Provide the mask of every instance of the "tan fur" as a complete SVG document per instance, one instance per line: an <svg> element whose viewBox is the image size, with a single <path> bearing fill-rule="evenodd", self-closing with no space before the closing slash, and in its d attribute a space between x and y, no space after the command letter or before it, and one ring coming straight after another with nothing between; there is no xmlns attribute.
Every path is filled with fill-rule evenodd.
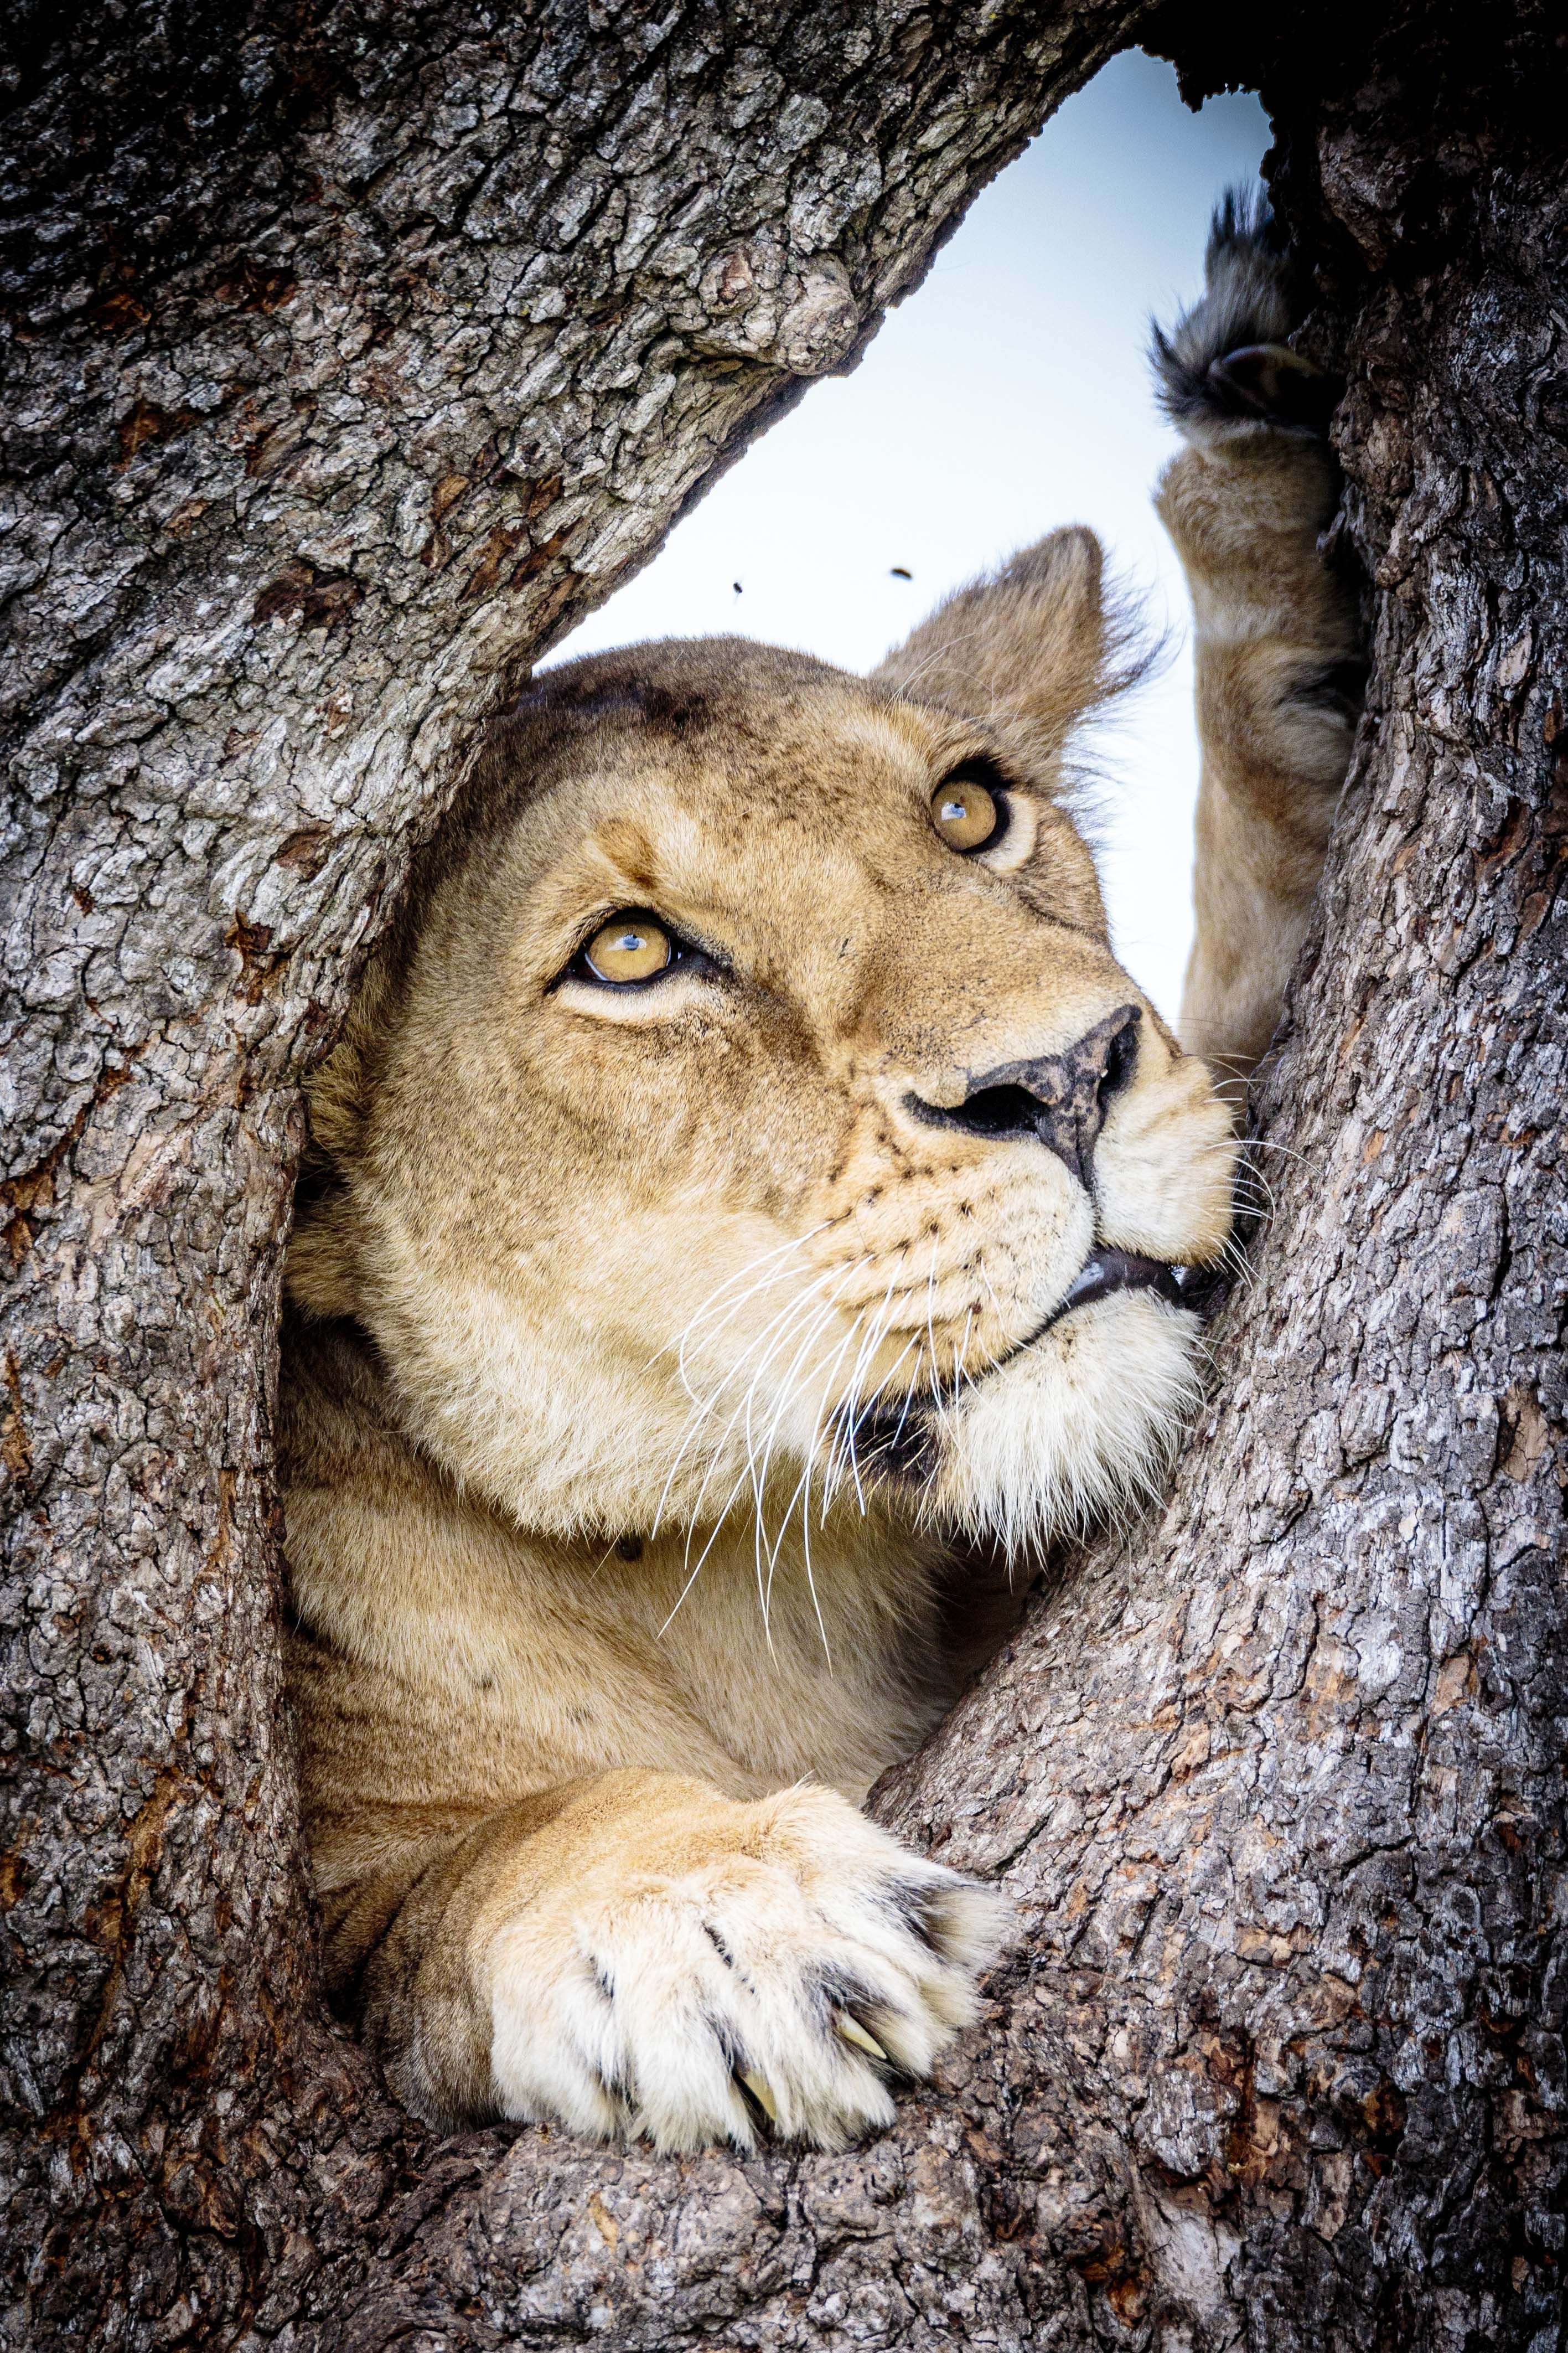
<svg viewBox="0 0 1568 2353"><path fill-rule="evenodd" d="M1185 1044L1235 1080L1248 1077L1271 1039L1282 991L1303 940L1353 733L1354 713L1342 700L1316 701L1309 691L1335 664L1353 659L1359 643L1356 613L1349 591L1324 567L1316 545L1338 502L1337 467L1321 444L1246 430L1205 438L1173 460L1163 478L1155 503L1183 560L1194 600L1197 716L1203 759L1196 818L1195 937L1184 992L1179 1030Z"/></svg>
<svg viewBox="0 0 1568 2353"><path fill-rule="evenodd" d="M1190 445L1163 473L1155 503L1183 560L1194 604L1197 716L1203 760L1195 828L1194 937L1179 1024L1184 1043L1211 1062L1236 1099L1271 1040L1283 988L1300 948L1353 738L1363 670L1357 607L1347 583L1321 560L1318 542L1338 506L1339 473L1325 438L1336 387L1288 344L1295 309L1289 257L1261 196L1233 190L1216 210L1205 255L1204 294L1167 335L1156 328L1152 352L1162 403Z"/></svg>
<svg viewBox="0 0 1568 2353"><path fill-rule="evenodd" d="M889 2077L921 2073L973 2009L973 1979L1003 1932L994 1898L900 1847L855 1810L875 1776L918 1743L1008 1614L986 1569L1154 1482L1192 1400L1195 1317L1145 1290L1121 1290L1048 1322L1095 1251L1209 1264L1225 1246L1234 1146L1224 1103L1111 957L1094 868L1060 796L1070 730L1113 686L1117 657L1091 536L1060 533L943 607L870 682L734 640L638 648L554 672L490 738L311 1092L311 1144L289 1260L281 1428L304 1794L334 1995L380 2050L398 2095L438 2123L504 2113L680 2147L773 2129L828 2147L889 2117ZM1210 794L1310 847L1321 827L1291 798L1289 732L1264 720L1270 664L1297 641L1300 586L1204 692ZM1281 603L1254 533L1301 539L1294 475L1226 543L1228 474L1208 457L1165 494L1220 628ZM990 1073L1067 1070L1079 1041L1118 1035L1129 1059L1083 1096L1104 1124L1080 1153L952 1123ZM709 956L624 995L574 976L583 939L619 909L650 909ZM1009 825L994 849L963 858L934 829L931 794L962 763L980 758L1005 777ZM1205 874L1207 946L1217 956L1249 889Z"/></svg>

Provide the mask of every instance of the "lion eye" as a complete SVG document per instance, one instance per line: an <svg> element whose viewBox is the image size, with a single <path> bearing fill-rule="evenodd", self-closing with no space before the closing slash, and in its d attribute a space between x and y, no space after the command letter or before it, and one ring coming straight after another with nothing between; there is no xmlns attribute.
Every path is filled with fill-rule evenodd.
<svg viewBox="0 0 1568 2353"><path fill-rule="evenodd" d="M936 787L930 803L932 823L940 837L959 853L971 854L994 845L1006 828L1006 802L1001 792L961 768Z"/></svg>
<svg viewBox="0 0 1568 2353"><path fill-rule="evenodd" d="M674 960L674 945L668 932L647 915L624 913L613 917L590 938L582 953L588 971L598 980L619 986L647 982L667 970Z"/></svg>

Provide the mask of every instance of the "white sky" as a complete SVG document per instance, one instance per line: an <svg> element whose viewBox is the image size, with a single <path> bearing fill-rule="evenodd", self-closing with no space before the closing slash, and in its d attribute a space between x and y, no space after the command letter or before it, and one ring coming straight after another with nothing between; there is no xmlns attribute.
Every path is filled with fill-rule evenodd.
<svg viewBox="0 0 1568 2353"><path fill-rule="evenodd" d="M1100 532L1114 568L1171 638L1173 657L1093 746L1103 785L1094 828L1118 954L1163 1011L1174 1016L1190 934L1191 816L1196 779L1186 596L1179 566L1149 503L1151 486L1176 440L1155 413L1144 355L1151 311L1164 318L1198 290L1208 213L1227 182L1254 175L1269 135L1262 108L1249 95L1214 99L1195 116L1180 103L1172 69L1134 51L1114 59L976 201L921 287L890 315L853 375L819 383L717 483L648 566L562 643L551 660L653 637L735 632L805 649L850 670L867 670L951 588L1058 524L1084 521Z"/></svg>

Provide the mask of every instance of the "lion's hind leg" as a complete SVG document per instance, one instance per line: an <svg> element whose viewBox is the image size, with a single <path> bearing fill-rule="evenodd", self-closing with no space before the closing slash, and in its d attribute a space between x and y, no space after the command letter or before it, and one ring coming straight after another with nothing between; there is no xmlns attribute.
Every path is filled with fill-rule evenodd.
<svg viewBox="0 0 1568 2353"><path fill-rule="evenodd" d="M1302 944L1333 814L1349 759L1364 676L1355 597L1320 554L1320 538L1338 506L1339 472L1326 433L1340 386L1294 351L1288 339L1299 319L1288 254L1265 201L1231 195L1216 212L1205 258L1205 293L1168 333L1156 327L1152 350L1160 400L1189 445L1165 470L1155 503L1182 558L1193 598L1202 771L1195 828L1194 940L1179 1022L1183 1040L1225 1080L1244 1082L1270 1044L1285 984Z"/></svg>

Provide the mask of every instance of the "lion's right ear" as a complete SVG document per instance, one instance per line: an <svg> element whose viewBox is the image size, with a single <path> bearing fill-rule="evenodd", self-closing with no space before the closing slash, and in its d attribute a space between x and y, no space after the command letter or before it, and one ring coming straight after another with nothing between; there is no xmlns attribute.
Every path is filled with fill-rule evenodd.
<svg viewBox="0 0 1568 2353"><path fill-rule="evenodd" d="M912 701L1005 728L1042 775L1056 765L1072 729L1141 676L1144 662L1129 655L1129 631L1107 607L1100 543L1090 530L1077 525L1058 531L1014 556L1001 570L956 590L871 672L871 682Z"/></svg>

